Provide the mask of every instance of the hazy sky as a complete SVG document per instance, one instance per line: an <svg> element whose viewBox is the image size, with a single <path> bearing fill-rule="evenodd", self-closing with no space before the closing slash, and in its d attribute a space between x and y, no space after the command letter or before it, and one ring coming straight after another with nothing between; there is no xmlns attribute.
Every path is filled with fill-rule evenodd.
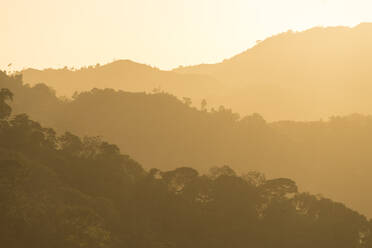
<svg viewBox="0 0 372 248"><path fill-rule="evenodd" d="M0 6L0 68L4 70L9 63L13 64L12 69L19 69L25 67L34 67L38 68L86 65L109 62L115 59L129 59L164 69L168 69L182 65L217 62L241 52L254 45L256 41L287 30L301 30L316 26L344 25L353 26L359 23L372 21L372 0L366 0L167 0L3 0Z"/></svg>

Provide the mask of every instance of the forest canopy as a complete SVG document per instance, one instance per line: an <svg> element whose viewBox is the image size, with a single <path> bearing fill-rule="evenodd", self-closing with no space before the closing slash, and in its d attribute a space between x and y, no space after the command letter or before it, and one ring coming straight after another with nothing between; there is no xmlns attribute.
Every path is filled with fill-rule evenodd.
<svg viewBox="0 0 372 248"><path fill-rule="evenodd" d="M129 154L146 169L154 167L165 171L187 166L192 167L205 174L212 166L228 165L239 173L245 173L250 170L260 171L270 177L289 177L296 181L300 189L316 193L342 202L368 216L372 216L372 201L369 195L372 155L370 148L372 144L372 116L357 114L343 116L334 116L326 120L302 122L293 121L268 122L259 113L242 116L223 106L212 109L206 102L190 105L190 99L180 99L163 91L151 93L137 92L136 93L110 89L97 89L76 93L73 99L59 99L53 90L43 84L31 86L23 82L22 76L10 76L0 72L0 88L10 89L15 97L11 104L14 114L27 113L32 119L52 128L58 133L71 132L79 136L99 136L111 143L116 144L125 154Z"/></svg>
<svg viewBox="0 0 372 248"><path fill-rule="evenodd" d="M141 165L126 155L121 154L118 147L97 137L80 137L68 132L58 136L53 129L44 127L24 114L10 115L10 102L13 96L10 90L0 89L0 199L0 242L3 247L33 247L37 248L50 247L85 247L89 248L140 247L248 247L372 247L372 223L363 216L340 203L319 196L299 192L295 182L287 178L266 179L262 173L252 171L241 176L228 166L213 167L203 175L191 167L182 167L170 170L149 169L145 171Z"/></svg>

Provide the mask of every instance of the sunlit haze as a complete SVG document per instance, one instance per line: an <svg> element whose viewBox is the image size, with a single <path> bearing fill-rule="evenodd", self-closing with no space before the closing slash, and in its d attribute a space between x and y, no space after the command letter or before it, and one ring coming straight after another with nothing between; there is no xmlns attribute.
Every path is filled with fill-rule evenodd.
<svg viewBox="0 0 372 248"><path fill-rule="evenodd" d="M0 16L1 48L0 69L17 70L28 67L39 68L71 66L77 67L99 63L106 63L118 59L128 59L165 69L169 69L182 65L219 62L253 46L257 41L287 30L302 30L315 26L335 26L340 25L353 26L359 23L371 21L372 2L367 0L348 1L344 0L281 0L262 0L258 1L246 0L135 0L100 0L68 0L60 1L38 0L6 0L1 3Z"/></svg>
<svg viewBox="0 0 372 248"><path fill-rule="evenodd" d="M372 0L86 0L3 0L0 9L0 248L166 248L246 248L372 248L372 152Z"/></svg>

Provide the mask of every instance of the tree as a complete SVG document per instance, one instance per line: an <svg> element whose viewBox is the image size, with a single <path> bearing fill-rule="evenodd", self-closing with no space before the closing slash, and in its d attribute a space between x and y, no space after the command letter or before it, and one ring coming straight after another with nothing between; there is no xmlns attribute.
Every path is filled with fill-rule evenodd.
<svg viewBox="0 0 372 248"><path fill-rule="evenodd" d="M9 117L11 113L11 108L7 103L7 101L9 101L13 100L13 95L11 91L3 88L3 89L0 90L0 119L5 119Z"/></svg>
<svg viewBox="0 0 372 248"><path fill-rule="evenodd" d="M183 101L186 106L191 106L192 102L191 98L187 97L183 97Z"/></svg>
<svg viewBox="0 0 372 248"><path fill-rule="evenodd" d="M206 111L207 103L207 102L204 98L201 102L201 109L202 111Z"/></svg>

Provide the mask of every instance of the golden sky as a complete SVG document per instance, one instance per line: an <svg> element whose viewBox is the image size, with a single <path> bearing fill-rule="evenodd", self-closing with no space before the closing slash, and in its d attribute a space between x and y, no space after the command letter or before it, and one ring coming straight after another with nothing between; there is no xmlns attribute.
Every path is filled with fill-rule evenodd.
<svg viewBox="0 0 372 248"><path fill-rule="evenodd" d="M116 59L128 59L165 69L169 69L182 65L217 62L241 52L254 45L257 40L261 40L271 35L289 30L301 30L316 26L329 26L342 25L353 26L359 23L372 21L372 0L219 0L19 0L5 0L1 2L0 15L0 69L6 69L9 63L13 63L11 70L29 67L36 68L89 65L97 63L106 63Z"/></svg>

